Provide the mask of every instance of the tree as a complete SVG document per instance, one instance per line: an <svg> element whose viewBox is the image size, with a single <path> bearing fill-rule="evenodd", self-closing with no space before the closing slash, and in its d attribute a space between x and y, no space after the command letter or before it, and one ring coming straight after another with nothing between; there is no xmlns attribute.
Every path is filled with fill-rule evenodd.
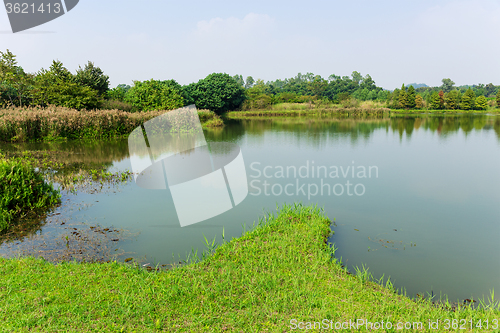
<svg viewBox="0 0 500 333"><path fill-rule="evenodd" d="M252 87L253 86L255 82L252 76L248 76L246 79L246 82L244 87L247 89Z"/></svg>
<svg viewBox="0 0 500 333"><path fill-rule="evenodd" d="M446 78L442 79L442 84L439 88L445 92L450 92L452 90L455 83L450 79L449 78Z"/></svg>
<svg viewBox="0 0 500 333"><path fill-rule="evenodd" d="M123 84L119 84L118 86L108 91L107 94L108 99L115 100L123 102L125 98L127 91L131 88L129 85Z"/></svg>
<svg viewBox="0 0 500 333"><path fill-rule="evenodd" d="M100 96L105 96L105 95L109 89L109 76L105 75L102 70L98 67L94 66L93 62L89 61L83 69L79 66L79 69L76 71L75 80L76 83L81 85L86 86L97 91Z"/></svg>
<svg viewBox="0 0 500 333"><path fill-rule="evenodd" d="M356 85L359 85L363 79L362 75L358 72L357 71L353 71L351 75L352 79L352 81L356 83Z"/></svg>
<svg viewBox="0 0 500 333"><path fill-rule="evenodd" d="M43 106L54 105L77 109L96 109L100 104L97 91L86 86L79 85L75 82L74 77L63 65L60 61L54 61L48 70L43 69L34 77L33 104Z"/></svg>
<svg viewBox="0 0 500 333"><path fill-rule="evenodd" d="M452 109L450 110L457 109L458 109L459 104L458 101L458 94L459 94L457 90L452 90L444 95L444 99L445 103L447 109Z"/></svg>
<svg viewBox="0 0 500 333"><path fill-rule="evenodd" d="M438 92L439 100L439 109L444 109L445 103L444 98L444 94L443 90L440 90L439 94Z"/></svg>
<svg viewBox="0 0 500 333"><path fill-rule="evenodd" d="M439 95L438 93L434 91L431 96L430 99L430 107L431 109L436 110L440 109L440 100Z"/></svg>
<svg viewBox="0 0 500 333"><path fill-rule="evenodd" d="M128 90L125 96L125 101L137 107L143 111L158 110L173 110L184 106L186 102L184 92L181 86L174 80L169 80L163 81L150 79L149 81L134 81L134 86Z"/></svg>
<svg viewBox="0 0 500 333"><path fill-rule="evenodd" d="M18 66L17 63L16 56L7 49L5 53L0 51L0 106L10 104L20 106L30 103L32 98L31 91L33 88L33 75L25 73L22 67Z"/></svg>
<svg viewBox="0 0 500 333"><path fill-rule="evenodd" d="M500 89L499 89L496 95L496 98L497 108L500 108Z"/></svg>
<svg viewBox="0 0 500 333"><path fill-rule="evenodd" d="M307 87L307 88L313 96L317 96L321 98L324 94L328 86L328 82L321 77L322 76L316 75L312 81L308 82Z"/></svg>
<svg viewBox="0 0 500 333"><path fill-rule="evenodd" d="M245 83L242 75L237 75L239 74L235 75L234 74L233 78L237 83L243 87L244 87Z"/></svg>
<svg viewBox="0 0 500 333"><path fill-rule="evenodd" d="M399 107L402 108L408 108L408 96L405 87L403 83L401 90L399 94Z"/></svg>
<svg viewBox="0 0 500 333"><path fill-rule="evenodd" d="M461 109L466 110L470 110L474 109L475 99L475 95L474 91L470 88L468 88L466 92L463 94L462 99L460 105Z"/></svg>
<svg viewBox="0 0 500 333"><path fill-rule="evenodd" d="M209 109L219 114L229 110L239 109L245 98L245 91L230 75L223 73L213 73L194 84L189 85L189 92L198 108ZM247 77L247 84L249 82Z"/></svg>
<svg viewBox="0 0 500 333"><path fill-rule="evenodd" d="M409 86L407 92L407 106L410 108L414 108L416 105L416 92L414 87L413 86Z"/></svg>
<svg viewBox="0 0 500 333"><path fill-rule="evenodd" d="M476 97L475 105L477 109L482 110L486 110L487 108L487 100L483 95Z"/></svg>
<svg viewBox="0 0 500 333"><path fill-rule="evenodd" d="M392 92L391 97L391 102L390 107L394 109L400 108L399 107L399 98L400 90L397 88ZM389 103L389 100L388 101Z"/></svg>
<svg viewBox="0 0 500 333"><path fill-rule="evenodd" d="M417 109L421 109L423 106L423 98L419 93L417 96L416 94L415 101L415 106Z"/></svg>

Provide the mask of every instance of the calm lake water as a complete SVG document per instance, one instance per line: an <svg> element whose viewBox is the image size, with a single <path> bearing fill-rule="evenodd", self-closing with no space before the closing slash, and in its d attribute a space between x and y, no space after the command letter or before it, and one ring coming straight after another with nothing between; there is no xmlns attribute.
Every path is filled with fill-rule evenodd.
<svg viewBox="0 0 500 333"><path fill-rule="evenodd" d="M335 233L330 240L337 248L336 256L354 273L354 267L365 265L375 277L389 276L397 288L405 288L408 295L447 294L452 301L489 296L492 289L500 292L500 116L463 114L448 116L424 115L401 116L390 118L319 118L259 119L231 121L223 130L205 131L207 141L233 142L241 148L249 184L249 193L244 201L229 211L200 223L181 228L169 190L149 190L138 187L134 181L96 193L64 194L62 205L23 238L3 241L0 247L0 255L11 256L20 251L36 255L48 248L64 247L63 235L108 228L117 234L110 234L107 249L121 260L132 257L141 263L168 263L185 259L193 251L204 251L204 238L220 242L223 231L226 239L240 236L244 228L250 228L254 222L283 203L318 204L335 223L331 227ZM107 142L0 145L1 150L24 149L45 149L68 153L67 158L79 163L106 163L109 171L131 170L126 139ZM192 210L203 209L203 203L193 202Z"/></svg>

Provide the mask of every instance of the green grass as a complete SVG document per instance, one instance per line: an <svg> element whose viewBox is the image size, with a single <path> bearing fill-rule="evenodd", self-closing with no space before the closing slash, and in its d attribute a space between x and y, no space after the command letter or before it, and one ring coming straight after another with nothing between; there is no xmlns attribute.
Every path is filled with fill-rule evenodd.
<svg viewBox="0 0 500 333"><path fill-rule="evenodd" d="M159 331L170 332L277 332L290 331L295 319L299 322L313 322L325 319L340 322L365 318L373 322L390 321L395 325L399 322L422 322L424 328L428 328L428 319L439 320L442 328L446 319L471 319L475 325L479 319L488 319L491 329L492 321L499 318L498 304L495 309L473 309L465 307L450 311L439 308L424 300L418 302L397 294L394 290L372 282L364 269L356 276L349 274L337 260L331 260L334 253L326 241L330 233L330 221L318 207L283 206L277 215L269 215L253 230L214 249L214 244L206 240L212 254L200 262L181 266L167 271L147 271L131 265L116 263L66 263L54 265L46 261L31 258L13 259L0 259L0 330L6 331L151 332Z"/></svg>

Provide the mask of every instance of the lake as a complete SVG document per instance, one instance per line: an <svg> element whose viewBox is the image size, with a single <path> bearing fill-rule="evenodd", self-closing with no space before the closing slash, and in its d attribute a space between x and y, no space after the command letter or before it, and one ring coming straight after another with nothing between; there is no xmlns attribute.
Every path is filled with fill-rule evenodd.
<svg viewBox="0 0 500 333"><path fill-rule="evenodd" d="M185 260L192 253L197 252L198 258L206 248L205 239L219 242L240 236L244 229L250 229L254 222L284 203L302 202L322 206L332 222L334 234L330 239L337 249L336 254L351 271L363 265L377 278L390 277L397 289L404 288L409 296L435 294L448 296L451 301L483 297L488 298L492 289L500 292L500 116L480 114L455 114L451 115L414 114L387 116L311 117L232 120L222 129L204 131L207 142L231 142L240 147L245 166L249 193L241 203L222 214L181 228L170 190L153 190L141 188L133 181L96 191L82 191L77 194L64 193L62 205L40 221L33 221L21 237L2 238L0 254L7 257L22 254L41 255L53 253L75 260L81 251L93 251L107 260L114 254L118 259L133 258L140 264L168 264ZM131 170L127 139L87 142L0 144L0 150L49 150L60 153L76 165L103 164L110 171ZM192 210L202 210L204 202L192 201ZM81 242L84 237L94 237L95 242ZM76 244L80 244L79 250L67 251Z"/></svg>

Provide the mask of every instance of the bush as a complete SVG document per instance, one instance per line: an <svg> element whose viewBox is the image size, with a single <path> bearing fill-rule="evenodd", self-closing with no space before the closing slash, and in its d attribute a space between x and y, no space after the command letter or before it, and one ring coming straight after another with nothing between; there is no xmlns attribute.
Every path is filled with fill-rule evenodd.
<svg viewBox="0 0 500 333"><path fill-rule="evenodd" d="M46 209L56 204L60 201L60 195L58 190L54 189L52 185L45 182L42 174L36 172L30 164L24 164L19 161L11 160L7 160L0 156L0 232L6 230L13 221L33 211L42 210Z"/></svg>
<svg viewBox="0 0 500 333"><path fill-rule="evenodd" d="M169 80L163 81L150 79L149 81L135 81L133 87L128 90L125 96L125 102L130 103L142 111L161 110L173 110L184 106L186 102L184 96L185 93L181 86L174 80Z"/></svg>
<svg viewBox="0 0 500 333"><path fill-rule="evenodd" d="M235 110L240 108L245 98L245 91L232 77L224 73L214 73L209 75L204 79L200 80L196 83L189 84L186 88L186 92L193 98L194 102L198 108L211 110L218 114L231 110Z"/></svg>

